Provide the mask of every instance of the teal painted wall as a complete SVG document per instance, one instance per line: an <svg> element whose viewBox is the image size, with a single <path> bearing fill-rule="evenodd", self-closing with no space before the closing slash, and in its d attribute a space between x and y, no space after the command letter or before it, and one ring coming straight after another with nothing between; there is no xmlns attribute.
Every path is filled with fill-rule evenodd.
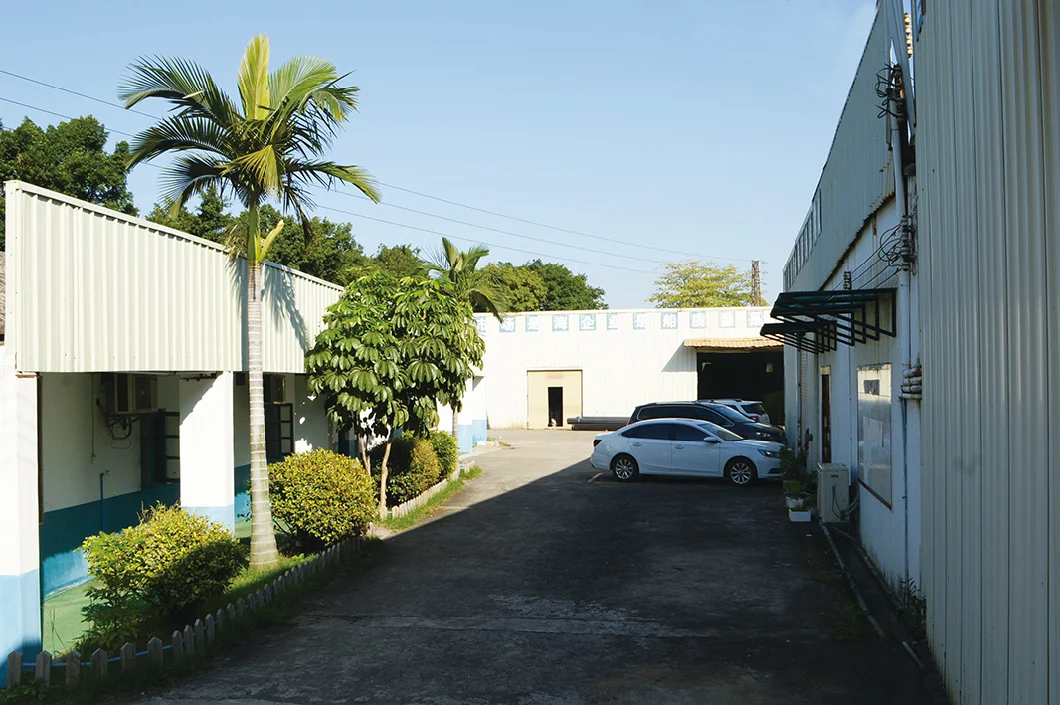
<svg viewBox="0 0 1060 705"><path fill-rule="evenodd" d="M115 532L137 523L141 510L156 503L175 504L179 499L179 483L171 483L140 491L105 498L101 504L99 500L44 513L44 522L40 525L41 589L42 595L46 596L56 591L85 581L88 575L87 564L79 549L86 537L103 532Z"/></svg>
<svg viewBox="0 0 1060 705"><path fill-rule="evenodd" d="M235 497L234 502L235 518L236 522L249 518L251 505L250 500L250 464L235 467Z"/></svg>

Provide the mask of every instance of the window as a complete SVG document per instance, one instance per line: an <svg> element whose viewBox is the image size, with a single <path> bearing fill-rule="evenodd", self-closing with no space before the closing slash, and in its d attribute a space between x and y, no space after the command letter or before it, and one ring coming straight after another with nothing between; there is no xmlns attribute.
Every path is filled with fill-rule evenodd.
<svg viewBox="0 0 1060 705"><path fill-rule="evenodd" d="M709 410L717 413L719 417L723 418L726 423L719 423L719 425L730 426L736 423L745 423L750 421L750 419L738 411L722 405L709 407Z"/></svg>
<svg viewBox="0 0 1060 705"><path fill-rule="evenodd" d="M657 423L659 424L648 424L632 428L624 432L622 435L628 438L652 440L670 440L670 434L671 424Z"/></svg>
<svg viewBox="0 0 1060 705"><path fill-rule="evenodd" d="M887 506L891 506L892 496L891 419L892 400L891 395L891 364L861 366L857 367L858 459L859 481L876 497Z"/></svg>
<svg viewBox="0 0 1060 705"><path fill-rule="evenodd" d="M674 424L674 440L678 441L695 442L700 442L705 440L707 434L703 431L694 427L681 424Z"/></svg>
<svg viewBox="0 0 1060 705"><path fill-rule="evenodd" d="M664 406L649 406L643 408L638 416L638 420L647 420L670 417L673 415L672 411L672 407Z"/></svg>
<svg viewBox="0 0 1060 705"><path fill-rule="evenodd" d="M266 455L269 460L282 458L293 453L293 403L282 403L282 404L265 404L265 429Z"/></svg>
<svg viewBox="0 0 1060 705"><path fill-rule="evenodd" d="M744 412L758 415L762 415L766 413L764 407L759 403L743 404L741 408Z"/></svg>
<svg viewBox="0 0 1060 705"><path fill-rule="evenodd" d="M702 424L701 427L722 441L738 441L743 440L741 437L725 429L713 424Z"/></svg>

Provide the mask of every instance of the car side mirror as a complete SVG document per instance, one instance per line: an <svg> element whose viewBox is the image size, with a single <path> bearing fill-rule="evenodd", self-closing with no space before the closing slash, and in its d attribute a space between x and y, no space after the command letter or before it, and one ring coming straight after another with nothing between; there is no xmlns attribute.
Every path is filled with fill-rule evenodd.
<svg viewBox="0 0 1060 705"><path fill-rule="evenodd" d="M716 438L712 437L706 437L703 442L714 444L720 443L720 440Z"/></svg>

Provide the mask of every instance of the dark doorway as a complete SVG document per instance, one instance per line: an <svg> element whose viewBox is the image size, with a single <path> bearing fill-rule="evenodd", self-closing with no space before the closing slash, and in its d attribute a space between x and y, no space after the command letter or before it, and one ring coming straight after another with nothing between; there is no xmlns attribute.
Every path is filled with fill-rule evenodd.
<svg viewBox="0 0 1060 705"><path fill-rule="evenodd" d="M563 426L563 387L548 387L548 402L549 426Z"/></svg>
<svg viewBox="0 0 1060 705"><path fill-rule="evenodd" d="M698 378L697 399L737 398L762 402L773 424L784 424L784 403L783 350L776 350L736 350L729 352L699 352L697 356Z"/></svg>
<svg viewBox="0 0 1060 705"><path fill-rule="evenodd" d="M822 463L831 463L831 434L830 411L830 373L824 373L821 377L821 433Z"/></svg>

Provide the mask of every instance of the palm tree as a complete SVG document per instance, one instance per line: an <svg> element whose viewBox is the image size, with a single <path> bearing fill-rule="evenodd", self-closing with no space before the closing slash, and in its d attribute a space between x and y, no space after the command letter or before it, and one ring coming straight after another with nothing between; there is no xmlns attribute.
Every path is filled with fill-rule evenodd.
<svg viewBox="0 0 1060 705"><path fill-rule="evenodd" d="M489 272L478 268L479 261L489 255L489 249L481 245L472 246L468 251L460 251L448 238L442 237L442 250L433 253L430 259L424 263L427 271L449 282L455 297L471 304L473 309L486 311L494 316L498 321L502 321L506 304L496 282ZM452 404L452 436L457 439L459 399Z"/></svg>
<svg viewBox="0 0 1060 705"><path fill-rule="evenodd" d="M219 87L207 71L190 60L164 58L142 59L130 66L130 74L118 91L127 109L151 97L170 102L172 113L133 138L130 167L171 152L178 153L162 175L163 194L176 212L193 195L202 194L212 187L233 193L247 210L248 226L231 254L245 256L247 263L247 326L250 411L251 490L252 500L251 569L274 565L278 558L270 508L265 443L261 325L262 265L283 228L283 220L262 238L259 208L270 201L299 218L308 237L311 223L305 212L313 207L308 188L317 185L329 188L339 181L350 183L375 202L380 199L369 175L359 167L339 164L324 158L340 126L356 108L357 87L343 87L333 63L314 57L296 57L269 73L269 38L258 34L247 45L237 76L239 103Z"/></svg>

